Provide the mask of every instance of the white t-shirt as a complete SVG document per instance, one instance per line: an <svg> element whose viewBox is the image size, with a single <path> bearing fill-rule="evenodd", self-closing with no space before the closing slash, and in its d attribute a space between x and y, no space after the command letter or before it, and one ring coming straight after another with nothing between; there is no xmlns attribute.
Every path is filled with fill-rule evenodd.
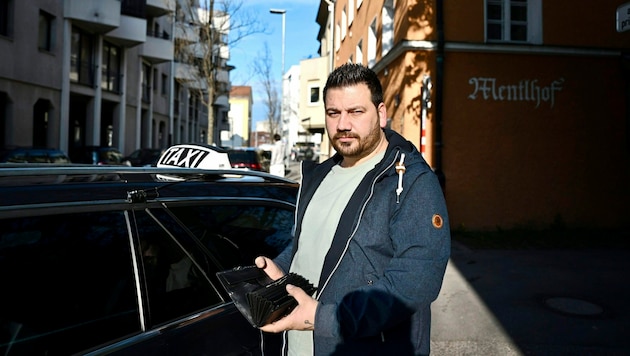
<svg viewBox="0 0 630 356"><path fill-rule="evenodd" d="M302 228L296 254L293 259L290 270L303 276L317 286L326 254L331 246L333 238L343 212L352 195L365 175L384 157L385 150L364 163L350 168L344 168L338 165L334 166L323 180L307 206L302 223ZM288 354L294 356L313 355L313 340L312 331L296 331L290 330L288 334Z"/></svg>

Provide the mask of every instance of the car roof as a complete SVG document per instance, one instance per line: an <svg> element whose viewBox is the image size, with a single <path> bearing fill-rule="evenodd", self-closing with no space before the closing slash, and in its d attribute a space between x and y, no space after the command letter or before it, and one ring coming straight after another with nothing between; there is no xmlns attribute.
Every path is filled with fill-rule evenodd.
<svg viewBox="0 0 630 356"><path fill-rule="evenodd" d="M136 203L145 200L150 200L213 197L235 198L252 197L295 203L298 186L297 182L262 172L233 170L213 170L173 167L139 167L117 166L99 166L76 164L59 165L41 164L0 164L0 211L10 211L12 207L36 204L60 204L114 200L120 203Z"/></svg>

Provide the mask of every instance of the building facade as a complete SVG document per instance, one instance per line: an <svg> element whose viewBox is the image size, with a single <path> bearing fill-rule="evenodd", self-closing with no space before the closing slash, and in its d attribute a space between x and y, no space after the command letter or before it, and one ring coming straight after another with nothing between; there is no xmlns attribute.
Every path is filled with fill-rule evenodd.
<svg viewBox="0 0 630 356"><path fill-rule="evenodd" d="M85 145L112 146L127 154L138 148L162 148L179 142L213 142L208 125L209 107L227 117L227 96L211 106L203 106L205 94L186 80L187 73L177 55L176 44L188 41L193 43L199 36L193 31L182 31L183 26L191 22L184 16L178 16L181 0L0 0L0 82L0 145L39 146L57 147L67 152ZM229 88L229 77L225 75L221 80ZM222 58L222 64L226 67L227 58ZM38 23L38 32L31 28ZM229 73L229 68L225 68L221 73Z"/></svg>
<svg viewBox="0 0 630 356"><path fill-rule="evenodd" d="M630 218L627 202L630 197L630 61L630 32L616 32L615 13L621 2L606 0L594 4L585 0L565 3L537 0L478 0L474 1L412 0L340 0L333 2L322 0L318 16L323 55L331 52L333 68L348 62L363 63L375 70L383 83L390 127L416 144L442 181L453 228L482 229L521 227L543 227L559 223L574 227L627 228Z"/></svg>
<svg viewBox="0 0 630 356"><path fill-rule="evenodd" d="M232 86L229 97L230 110L228 114L230 126L230 129L221 131L221 145L225 147L233 147L250 146L252 115L253 95L251 86Z"/></svg>
<svg viewBox="0 0 630 356"><path fill-rule="evenodd" d="M325 134L325 114L325 109L322 95L328 73L330 68L327 57L317 57L300 61L300 73L299 90L300 94L299 103L299 113L301 128L299 138L297 142L304 143L314 143L316 148L319 148L320 152L329 153L329 146L321 148L322 138ZM328 154L319 154L319 160L328 158ZM327 139L324 143L328 143Z"/></svg>

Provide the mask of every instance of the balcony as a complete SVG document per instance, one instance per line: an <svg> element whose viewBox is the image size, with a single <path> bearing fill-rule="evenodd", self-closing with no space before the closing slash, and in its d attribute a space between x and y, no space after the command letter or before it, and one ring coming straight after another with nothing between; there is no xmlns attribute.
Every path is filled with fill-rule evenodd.
<svg viewBox="0 0 630 356"><path fill-rule="evenodd" d="M133 47L146 41L146 20L130 16L122 15L120 21L120 26L117 28L109 32L105 35L106 39L123 47Z"/></svg>
<svg viewBox="0 0 630 356"><path fill-rule="evenodd" d="M230 107L228 95L218 95L215 99L214 103L213 104L214 106L228 108Z"/></svg>
<svg viewBox="0 0 630 356"><path fill-rule="evenodd" d="M120 26L121 10L121 4L120 0L64 0L64 17L73 21L74 23L87 30L102 34L110 31Z"/></svg>
<svg viewBox="0 0 630 356"><path fill-rule="evenodd" d="M199 38L198 27L187 24L181 23L176 23L174 27L174 38L188 43L195 43L199 42L200 36Z"/></svg>
<svg viewBox="0 0 630 356"><path fill-rule="evenodd" d="M140 47L139 54L153 64L155 64L173 60L174 56L174 49L172 41L168 38L168 34L164 33L159 37L155 37L150 34L146 35L146 40Z"/></svg>
<svg viewBox="0 0 630 356"><path fill-rule="evenodd" d="M230 82L229 73L229 72L230 71L219 68L216 71L216 81L220 83L228 83Z"/></svg>
<svg viewBox="0 0 630 356"><path fill-rule="evenodd" d="M186 49L187 53L196 58L200 59L205 58L206 53L208 50L207 46L204 45L199 43L193 43L186 47Z"/></svg>
<svg viewBox="0 0 630 356"><path fill-rule="evenodd" d="M185 86L192 89L203 90L207 90L207 84L199 74L198 70L195 66L188 64L179 62L175 62L175 78L182 81L185 81Z"/></svg>
<svg viewBox="0 0 630 356"><path fill-rule="evenodd" d="M146 0L146 11L148 17L159 17L167 14L175 10L175 0Z"/></svg>
<svg viewBox="0 0 630 356"><path fill-rule="evenodd" d="M179 62L175 62L175 78L179 80L186 81L191 81L196 79L198 75L198 71L197 68L189 64Z"/></svg>

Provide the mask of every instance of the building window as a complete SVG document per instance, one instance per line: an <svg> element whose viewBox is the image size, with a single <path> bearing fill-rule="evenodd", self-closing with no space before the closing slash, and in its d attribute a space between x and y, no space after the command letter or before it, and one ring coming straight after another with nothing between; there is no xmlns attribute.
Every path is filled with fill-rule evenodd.
<svg viewBox="0 0 630 356"><path fill-rule="evenodd" d="M120 80L122 76L121 69L121 61L122 49L108 42L104 42L103 45L102 72L102 80L101 85L102 89L118 93L120 92Z"/></svg>
<svg viewBox="0 0 630 356"><path fill-rule="evenodd" d="M121 7L121 14L138 18L145 19L146 17L146 1L130 0L122 0Z"/></svg>
<svg viewBox="0 0 630 356"><path fill-rule="evenodd" d="M157 92L158 88L158 72L157 68L153 68L153 81L152 79L153 91L156 92Z"/></svg>
<svg viewBox="0 0 630 356"><path fill-rule="evenodd" d="M541 0L486 0L486 39L490 42L509 42L538 44L542 44L542 11Z"/></svg>
<svg viewBox="0 0 630 356"><path fill-rule="evenodd" d="M162 95L166 95L168 92L168 75L163 73L162 76L161 89L161 93Z"/></svg>
<svg viewBox="0 0 630 356"><path fill-rule="evenodd" d="M367 54L368 64L369 67L373 67L375 65L376 61L377 31L377 19L375 18L370 25L368 32Z"/></svg>
<svg viewBox="0 0 630 356"><path fill-rule="evenodd" d="M335 27L335 52L339 51L340 47L341 37L340 32L341 34L341 28L338 22Z"/></svg>
<svg viewBox="0 0 630 356"><path fill-rule="evenodd" d="M393 47L394 43L394 7L393 0L386 0L382 10L382 54L383 58Z"/></svg>
<svg viewBox="0 0 630 356"><path fill-rule="evenodd" d="M10 37L12 36L13 20L14 17L13 12L13 0L0 0L0 36Z"/></svg>
<svg viewBox="0 0 630 356"><path fill-rule="evenodd" d="M356 63L359 64L363 64L363 40L360 40L357 45L356 48Z"/></svg>
<svg viewBox="0 0 630 356"><path fill-rule="evenodd" d="M40 50L48 51L48 52L52 51L53 47L54 20L54 16L44 11L40 10L39 15L39 32L38 45Z"/></svg>
<svg viewBox="0 0 630 356"><path fill-rule="evenodd" d="M354 0L348 0L348 26L352 25L354 19L354 15L355 9Z"/></svg>
<svg viewBox="0 0 630 356"><path fill-rule="evenodd" d="M345 39L348 26L348 24L347 11L345 5L343 8L341 20L341 39L342 41Z"/></svg>
<svg viewBox="0 0 630 356"><path fill-rule="evenodd" d="M146 103L150 103L151 97L151 75L152 71L151 70L151 66L146 63L143 63L142 66L141 78L142 92L142 101Z"/></svg>
<svg viewBox="0 0 630 356"><path fill-rule="evenodd" d="M180 111L180 104L181 106L180 98L182 94L181 91L181 86L179 82L178 81L174 81L174 92L175 92L173 96L174 100L173 105L174 113L175 115L179 115Z"/></svg>
<svg viewBox="0 0 630 356"><path fill-rule="evenodd" d="M93 51L94 45L94 41L93 37L77 28L73 28L71 38L71 57L70 80L76 82L87 85L94 85L94 56Z"/></svg>
<svg viewBox="0 0 630 356"><path fill-rule="evenodd" d="M311 86L309 89L310 94L309 99L309 104L318 104L320 99L320 87L318 86Z"/></svg>

